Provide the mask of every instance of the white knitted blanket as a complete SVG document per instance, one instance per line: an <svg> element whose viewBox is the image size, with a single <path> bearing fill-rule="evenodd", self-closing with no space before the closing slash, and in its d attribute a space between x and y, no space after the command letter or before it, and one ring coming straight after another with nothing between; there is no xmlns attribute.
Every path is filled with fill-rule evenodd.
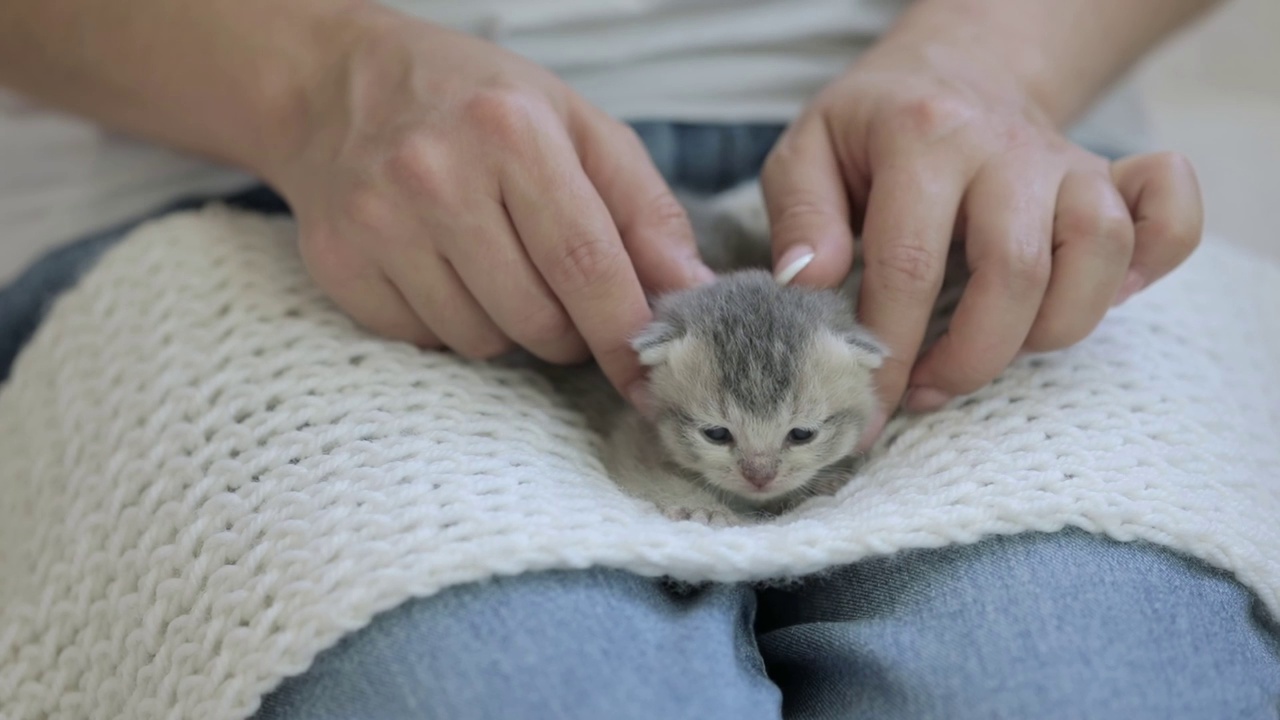
<svg viewBox="0 0 1280 720"><path fill-rule="evenodd" d="M1280 616L1280 269L1211 240L1176 274L1113 313L1089 340L1063 353L1021 360L994 385L932 416L895 422L858 477L841 492L770 524L726 529L670 521L614 488L597 459L602 440L581 409L610 398L592 370L555 373L554 383L534 370L472 363L375 339L359 331L312 288L292 247L292 222L211 210L152 222L114 250L56 306L0 393L0 715L7 719L244 718L282 677L303 671L319 651L406 599L501 573L605 565L692 581L740 581L799 575L899 549L976 541L984 535L1077 526L1122 540L1143 539L1166 545L1231 571Z"/></svg>

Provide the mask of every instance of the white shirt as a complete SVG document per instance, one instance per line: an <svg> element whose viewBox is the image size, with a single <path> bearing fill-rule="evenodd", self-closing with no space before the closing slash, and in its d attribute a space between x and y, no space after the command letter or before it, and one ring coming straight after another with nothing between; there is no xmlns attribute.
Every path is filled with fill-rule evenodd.
<svg viewBox="0 0 1280 720"><path fill-rule="evenodd" d="M386 4L413 15L486 38L553 71L595 105L623 120L662 119L694 122L789 121L810 98L882 34L910 0L387 0ZM84 121L33 108L0 90L0 282L4 282L41 249L133 217L180 196L195 193L223 192L253 181L241 173L107 133Z"/></svg>
<svg viewBox="0 0 1280 720"><path fill-rule="evenodd" d="M786 121L795 116L814 93L836 76L864 49L885 31L909 0L468 0L389 0L386 5L484 37L551 70L598 107L623 119L659 118L692 121Z"/></svg>

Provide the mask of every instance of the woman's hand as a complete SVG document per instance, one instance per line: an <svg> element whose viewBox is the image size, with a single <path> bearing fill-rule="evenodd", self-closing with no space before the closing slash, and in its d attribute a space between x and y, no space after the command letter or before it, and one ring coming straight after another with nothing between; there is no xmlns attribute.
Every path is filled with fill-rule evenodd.
<svg viewBox="0 0 1280 720"><path fill-rule="evenodd" d="M1069 142L1013 72L982 50L890 37L824 90L781 139L764 167L762 181L773 229L775 267L780 273L813 253L793 282L832 287L845 279L854 256L854 233L860 233L865 272L859 305L860 319L887 344L893 357L878 376L883 406L887 412L901 401L908 411L934 410L952 397L975 391L996 377L1021 352L1060 349L1086 338L1112 306L1154 282L1184 261L1200 242L1203 208L1194 172L1185 160L1173 153L1140 156L1113 163ZM960 240L972 275L946 335L922 357L917 357L954 240Z"/></svg>
<svg viewBox="0 0 1280 720"><path fill-rule="evenodd" d="M299 221L301 253L315 280L345 311L374 332L429 348L449 348L469 358L491 358L519 345L549 362L572 363L594 356L613 383L625 393L642 375L627 339L650 318L644 292L684 287L713 277L698 257L687 218L631 129L589 106L550 73L487 42L377 8L358 10L310 96L307 123L263 175L286 196Z"/></svg>

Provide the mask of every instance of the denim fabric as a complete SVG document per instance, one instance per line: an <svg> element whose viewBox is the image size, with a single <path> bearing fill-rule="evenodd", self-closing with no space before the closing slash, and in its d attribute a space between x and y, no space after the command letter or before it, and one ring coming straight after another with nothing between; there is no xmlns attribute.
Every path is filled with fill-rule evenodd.
<svg viewBox="0 0 1280 720"><path fill-rule="evenodd" d="M713 193L723 191L759 174L760 166L786 127L772 124L707 125L654 122L638 122L631 124L646 147L657 168L669 185L694 192Z"/></svg>
<svg viewBox="0 0 1280 720"><path fill-rule="evenodd" d="M1156 546L1116 543L1077 531L990 538L973 545L913 551L836 570L795 587L757 591L743 585L714 585L690 591L609 569L536 573L454 588L395 607L319 656L312 667L267 696L255 720L559 719L874 718L1198 719L1280 717L1280 635L1249 591L1231 578ZM636 128L668 183L689 190L717 192L755 175L782 127L637 123ZM101 253L139 223L134 221L48 253L0 294L0 379L56 294L71 286ZM274 214L288 209L273 192L260 186L220 201ZM198 206L214 198L191 198L147 217Z"/></svg>
<svg viewBox="0 0 1280 720"><path fill-rule="evenodd" d="M62 292L74 286L104 252L121 240L137 227L148 220L172 213L195 209L215 200L232 207L269 214L288 213L288 207L275 193L264 187L254 187L227 196L219 197L197 197L178 200L142 217L100 231L65 245L54 248L40 257L10 284L0 288L0 384L7 380L14 360L22 348L35 332L50 306Z"/></svg>
<svg viewBox="0 0 1280 720"><path fill-rule="evenodd" d="M913 551L843 567L794 591L768 591L760 596L759 645L771 678L784 691L786 718L1063 719L1172 720L1222 718L1277 718L1280 710L1280 635L1258 600L1231 577L1155 545L1121 543L1073 529L993 537L972 545Z"/></svg>
<svg viewBox="0 0 1280 720"><path fill-rule="evenodd" d="M790 588L755 592L742 585L710 585L688 593L665 587L661 582L607 569L534 573L452 588L432 597L405 602L320 655L311 668L268 695L254 720L754 720L758 718L906 720L1147 720L1274 719L1280 711L1280 650L1255 598L1234 580L1155 546L1117 543L1079 531L990 538L973 545L911 551L854 565Z"/></svg>
<svg viewBox="0 0 1280 720"><path fill-rule="evenodd" d="M682 595L665 588L661 582L610 569L534 573L452 588L435 597L403 603L321 655L307 672L289 680L265 698L256 720L440 719L549 720L580 718L599 720L676 720L680 718L759 720L778 717L783 697L767 676L752 634L754 596L746 587L721 585Z"/></svg>

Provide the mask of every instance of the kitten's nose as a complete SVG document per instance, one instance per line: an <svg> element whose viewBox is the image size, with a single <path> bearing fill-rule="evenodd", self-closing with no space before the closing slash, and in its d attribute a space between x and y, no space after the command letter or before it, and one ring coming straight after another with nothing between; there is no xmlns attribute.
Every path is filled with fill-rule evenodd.
<svg viewBox="0 0 1280 720"><path fill-rule="evenodd" d="M758 489L762 489L775 480L777 475L777 468L773 466L753 463L743 463L740 468L742 476L747 482Z"/></svg>

